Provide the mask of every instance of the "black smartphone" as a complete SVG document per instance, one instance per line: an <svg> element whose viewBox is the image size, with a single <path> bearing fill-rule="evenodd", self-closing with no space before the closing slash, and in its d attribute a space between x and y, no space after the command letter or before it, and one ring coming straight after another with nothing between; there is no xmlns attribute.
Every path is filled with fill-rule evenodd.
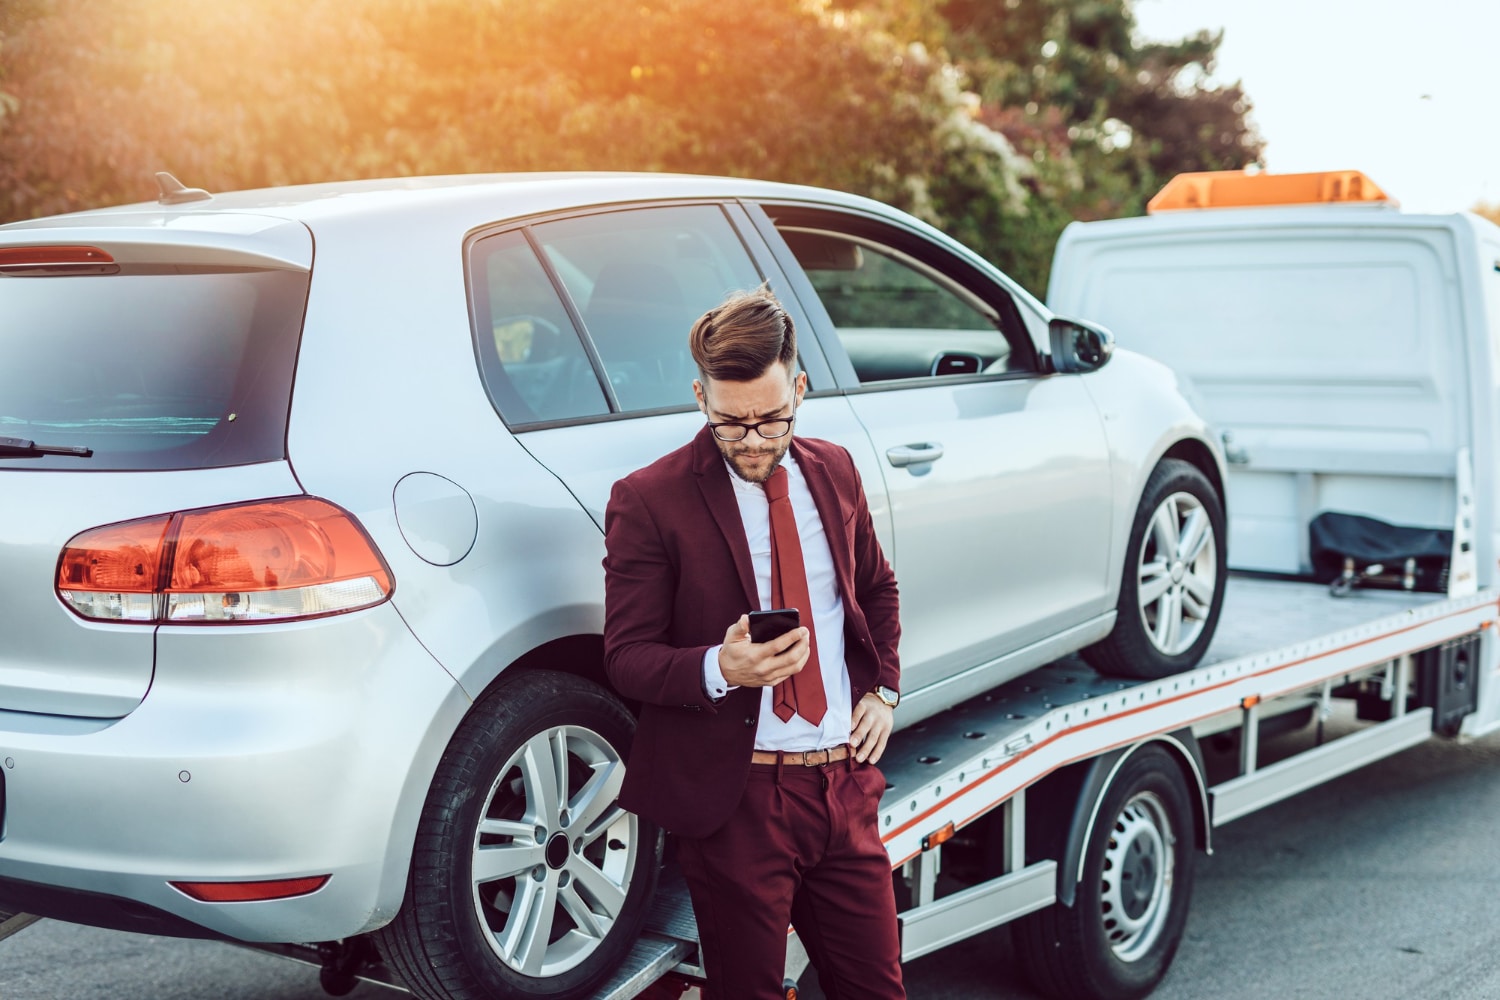
<svg viewBox="0 0 1500 1000"><path fill-rule="evenodd" d="M757 611L749 612L749 630L751 642L762 643L775 639L800 625L800 613L797 608Z"/></svg>

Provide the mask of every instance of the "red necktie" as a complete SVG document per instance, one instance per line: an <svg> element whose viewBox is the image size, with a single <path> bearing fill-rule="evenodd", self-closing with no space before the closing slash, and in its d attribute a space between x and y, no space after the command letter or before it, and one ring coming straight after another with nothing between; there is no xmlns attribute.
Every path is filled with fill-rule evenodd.
<svg viewBox="0 0 1500 1000"><path fill-rule="evenodd" d="M797 525L788 492L788 475L784 466L777 466L765 484L770 513L772 607L777 608L797 608L801 613L802 624L808 627L810 635L810 655L801 672L776 685L773 694L773 711L784 723L798 713L814 725L820 724L828 708L820 670L809 589Z"/></svg>

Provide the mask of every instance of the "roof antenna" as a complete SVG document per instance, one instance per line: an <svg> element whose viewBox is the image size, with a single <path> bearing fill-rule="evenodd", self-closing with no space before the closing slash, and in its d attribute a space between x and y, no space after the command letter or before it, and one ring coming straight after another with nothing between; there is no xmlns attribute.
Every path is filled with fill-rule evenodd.
<svg viewBox="0 0 1500 1000"><path fill-rule="evenodd" d="M165 171L159 171L154 174L160 193L158 201L164 205L173 205L212 199L212 195L203 189L187 187L170 173Z"/></svg>

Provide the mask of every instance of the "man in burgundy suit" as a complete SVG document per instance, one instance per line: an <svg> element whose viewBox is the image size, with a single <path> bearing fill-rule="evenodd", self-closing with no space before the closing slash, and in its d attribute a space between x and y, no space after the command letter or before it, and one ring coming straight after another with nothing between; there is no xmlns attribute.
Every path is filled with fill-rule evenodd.
<svg viewBox="0 0 1500 1000"><path fill-rule="evenodd" d="M710 1000L781 998L788 923L795 925L829 998L880 1000L904 997L890 863L876 825L885 780L875 765L886 747L899 694L897 586L877 540L857 470L843 447L791 433L807 380L797 369L793 321L768 291L738 294L694 323L689 342L701 376L692 386L708 424L686 445L616 483L606 513L606 670L621 694L643 704L620 802L675 834L699 927ZM750 641L747 611L798 607L802 625L763 643Z"/></svg>

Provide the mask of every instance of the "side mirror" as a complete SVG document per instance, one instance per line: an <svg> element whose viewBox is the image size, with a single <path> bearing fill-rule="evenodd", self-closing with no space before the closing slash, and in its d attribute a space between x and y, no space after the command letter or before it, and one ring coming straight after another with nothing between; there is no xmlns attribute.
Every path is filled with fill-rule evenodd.
<svg viewBox="0 0 1500 1000"><path fill-rule="evenodd" d="M1055 371L1063 373L1082 373L1098 370L1109 360L1114 348L1114 335L1104 327L1079 321L1054 317L1049 324L1052 363Z"/></svg>

